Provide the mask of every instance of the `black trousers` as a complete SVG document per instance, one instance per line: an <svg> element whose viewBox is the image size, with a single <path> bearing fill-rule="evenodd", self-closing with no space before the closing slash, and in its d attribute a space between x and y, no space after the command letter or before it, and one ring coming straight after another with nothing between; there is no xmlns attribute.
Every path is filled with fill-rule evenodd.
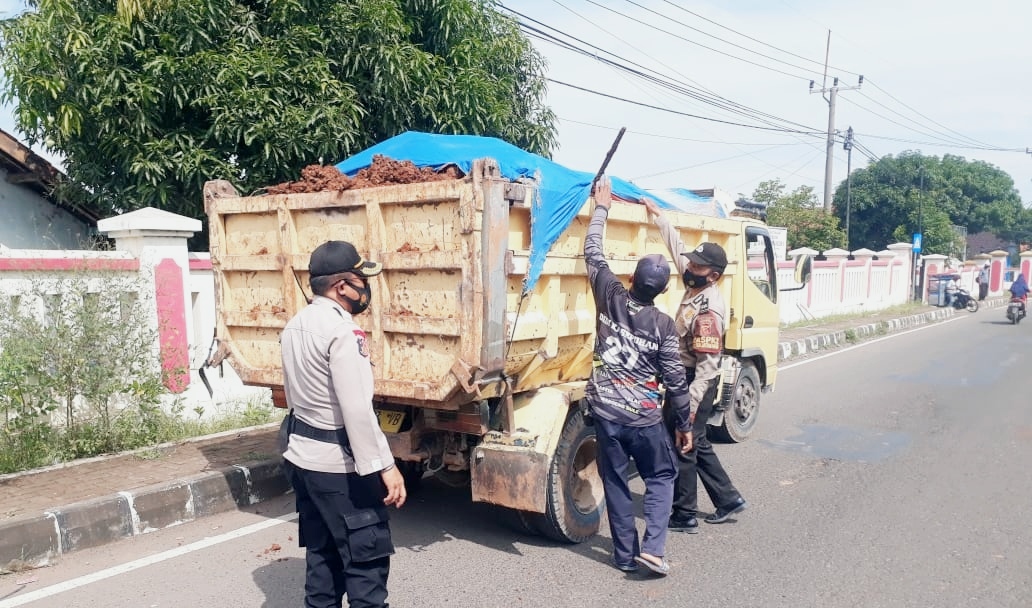
<svg viewBox="0 0 1032 608"><path fill-rule="evenodd" d="M386 608L387 586L391 556L394 552L389 529L387 512L382 502L385 492L379 475L360 476L356 474L328 473L306 470L285 461L284 468L294 489L299 517L299 544L306 549L305 608L342 608L343 597L347 596L349 608Z"/></svg>
<svg viewBox="0 0 1032 608"><path fill-rule="evenodd" d="M979 300L981 301L985 300L988 295L989 285L986 281L986 283L979 283Z"/></svg>
<svg viewBox="0 0 1032 608"><path fill-rule="evenodd" d="M713 379L698 407L693 428L694 448L685 455L677 449L678 467L678 476L675 484L671 518L683 519L697 516L698 482L700 480L715 508L726 507L738 499L740 495L719 460L707 436L707 421L713 412L717 389L717 380ZM669 432L673 435L675 428L675 418L669 404L665 409L665 417ZM694 378L694 369L689 369L687 375L690 383Z"/></svg>

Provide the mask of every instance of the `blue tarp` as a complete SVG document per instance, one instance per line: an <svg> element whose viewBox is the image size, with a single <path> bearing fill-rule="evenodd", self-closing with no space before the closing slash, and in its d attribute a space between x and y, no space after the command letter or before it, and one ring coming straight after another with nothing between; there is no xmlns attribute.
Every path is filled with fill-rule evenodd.
<svg viewBox="0 0 1032 608"><path fill-rule="evenodd" d="M468 175L474 160L490 157L497 161L503 176L510 180L521 178L537 179L539 185L538 196L531 211L531 242L529 271L523 289L528 292L533 289L540 275L548 252L553 244L566 229L589 196L589 190L594 173L571 170L541 156L528 152L496 138L464 135L440 135L417 132L406 132L371 147L335 165L341 172L351 176L371 164L374 155L383 155L392 159L412 161L416 166L440 169L448 165L454 165ZM613 194L623 199L634 200L647 196L666 209L679 207L619 178L612 178Z"/></svg>

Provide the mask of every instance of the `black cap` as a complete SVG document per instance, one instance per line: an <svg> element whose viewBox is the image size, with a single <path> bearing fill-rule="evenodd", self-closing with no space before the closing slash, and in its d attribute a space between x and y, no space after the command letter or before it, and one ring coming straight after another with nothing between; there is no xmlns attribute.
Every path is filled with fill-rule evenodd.
<svg viewBox="0 0 1032 608"><path fill-rule="evenodd" d="M704 242L697 247L694 251L682 254L695 264L715 269L723 273L728 263L725 251L720 245L710 242Z"/></svg>
<svg viewBox="0 0 1032 608"><path fill-rule="evenodd" d="M381 272L382 264L365 261L350 242L343 241L327 241L315 249L310 256L309 273L311 277L327 276L344 272L350 272L367 277L375 276Z"/></svg>
<svg viewBox="0 0 1032 608"><path fill-rule="evenodd" d="M669 262L662 254L650 254L639 259L633 277L633 290L637 296L650 300L665 290L669 281L670 271Z"/></svg>

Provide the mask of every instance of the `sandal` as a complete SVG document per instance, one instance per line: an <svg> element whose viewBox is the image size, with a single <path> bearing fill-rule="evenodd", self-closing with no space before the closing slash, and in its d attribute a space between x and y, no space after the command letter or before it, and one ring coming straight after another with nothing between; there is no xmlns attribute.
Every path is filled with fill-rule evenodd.
<svg viewBox="0 0 1032 608"><path fill-rule="evenodd" d="M661 576L665 576L669 573L670 567L666 560L649 555L647 558L643 556L648 554L634 556L634 561L639 564L646 567L654 573ZM658 562L653 561L653 559L658 559Z"/></svg>

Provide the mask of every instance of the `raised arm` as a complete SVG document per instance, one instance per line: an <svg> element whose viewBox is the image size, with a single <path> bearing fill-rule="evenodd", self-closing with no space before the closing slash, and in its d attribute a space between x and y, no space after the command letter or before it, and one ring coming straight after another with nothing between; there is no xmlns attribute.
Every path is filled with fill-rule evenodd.
<svg viewBox="0 0 1032 608"><path fill-rule="evenodd" d="M663 215L661 210L654 200L644 197L639 200L646 208L648 212L653 218L670 253L678 270L678 275L682 275L687 267L687 258L680 254L687 253L688 249L682 241L678 232Z"/></svg>
<svg viewBox="0 0 1032 608"><path fill-rule="evenodd" d="M585 261L587 268L589 283L593 285L600 270L609 268L605 259L603 249L603 232L611 202L611 186L607 177L599 181L593 194L595 203L585 240L584 249Z"/></svg>

